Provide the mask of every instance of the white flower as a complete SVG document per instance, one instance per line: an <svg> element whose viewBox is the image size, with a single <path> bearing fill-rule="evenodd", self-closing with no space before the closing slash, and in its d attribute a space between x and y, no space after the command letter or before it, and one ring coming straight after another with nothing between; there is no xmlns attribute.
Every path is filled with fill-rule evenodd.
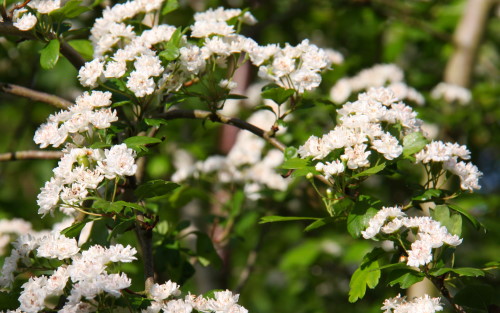
<svg viewBox="0 0 500 313"><path fill-rule="evenodd" d="M45 14L47 14L55 10L60 8L60 0L33 0L28 3L28 7L29 6L35 9L40 13Z"/></svg>
<svg viewBox="0 0 500 313"><path fill-rule="evenodd" d="M427 264L432 261L432 246L430 242L422 240L417 240L411 244L411 249L407 251L408 255L407 265L417 267Z"/></svg>
<svg viewBox="0 0 500 313"><path fill-rule="evenodd" d="M332 162L326 162L325 164L320 162L316 164L316 170L320 171L325 173L325 176L328 180L331 176L335 176L340 174L344 172L345 168L344 164L339 160L336 160Z"/></svg>
<svg viewBox="0 0 500 313"><path fill-rule="evenodd" d="M104 71L104 76L107 78L119 78L125 75L127 69L127 65L125 61L111 61L106 64L106 68Z"/></svg>
<svg viewBox="0 0 500 313"><path fill-rule="evenodd" d="M422 297L414 298L410 301L406 300L406 297L401 297L398 293L398 296L391 298L385 300L381 309L386 313L434 313L438 311L442 311L443 308L440 302L440 298L430 298L427 294Z"/></svg>
<svg viewBox="0 0 500 313"><path fill-rule="evenodd" d="M20 307L19 307L22 311L29 312L38 312L45 308L45 299L47 295L46 292L45 287L47 283L47 277L43 276L39 277L31 277L27 282L22 285L23 290L19 298Z"/></svg>
<svg viewBox="0 0 500 313"><path fill-rule="evenodd" d="M145 75L150 77L153 76L157 76L161 75L164 70L164 69L161 64L159 57L151 55L142 55L136 59L134 63L134 67L135 67L137 72L143 73Z"/></svg>
<svg viewBox="0 0 500 313"><path fill-rule="evenodd" d="M135 163L135 151L129 148L124 144L123 144L113 146L111 149L105 149L105 159L101 161L98 161L98 167L100 171L104 174L106 178L111 179L115 178L117 176L130 176L134 175L137 169L137 165Z"/></svg>
<svg viewBox="0 0 500 313"><path fill-rule="evenodd" d="M97 81L101 76L103 72L104 67L104 63L97 59L93 60L85 63L85 64L79 71L78 77L80 82L82 86L94 88L98 86Z"/></svg>
<svg viewBox="0 0 500 313"><path fill-rule="evenodd" d="M99 288L115 297L120 297L121 295L120 291L131 286L131 279L126 276L125 272L120 274L103 274L99 276L96 283L99 287Z"/></svg>
<svg viewBox="0 0 500 313"><path fill-rule="evenodd" d="M190 45L192 46L184 47L180 48L179 53L180 51L180 60L183 67L194 74L197 74L205 68L206 63L204 59L201 54L201 49L195 45Z"/></svg>
<svg viewBox="0 0 500 313"><path fill-rule="evenodd" d="M96 91L95 90L90 93L85 91L83 94L76 98L75 102L77 106L91 110L97 107L104 107L109 106L113 103L111 101L112 93L108 92Z"/></svg>
<svg viewBox="0 0 500 313"><path fill-rule="evenodd" d="M137 71L133 71L128 78L126 86L138 97L143 97L151 94L154 92L156 85L153 79L149 76L141 72Z"/></svg>
<svg viewBox="0 0 500 313"><path fill-rule="evenodd" d="M152 298L157 301L161 301L171 296L176 296L180 295L179 287L180 286L173 282L169 281L163 284L162 285L154 283L149 292Z"/></svg>
<svg viewBox="0 0 500 313"><path fill-rule="evenodd" d="M41 188L41 192L37 195L37 203L39 207L38 214L44 215L52 211L56 206L59 200L59 195L62 190L63 186L59 180L53 177L49 181L45 183L45 186Z"/></svg>
<svg viewBox="0 0 500 313"><path fill-rule="evenodd" d="M367 229L361 232L361 233L365 239L369 239L375 237L379 233L381 228L389 218L390 221L406 215L402 212L401 208L396 206L397 207L384 207L376 213L374 217L369 220ZM390 229L385 229L388 230Z"/></svg>
<svg viewBox="0 0 500 313"><path fill-rule="evenodd" d="M347 167L351 169L357 169L361 167L367 167L370 165L368 157L371 153L370 151L366 151L367 145L365 144L357 144L352 147L346 147L344 153L341 157L341 159L347 161Z"/></svg>
<svg viewBox="0 0 500 313"><path fill-rule="evenodd" d="M387 160L392 160L400 156L403 151L403 147L399 143L397 139L391 135L386 133L380 137L381 138L376 140L372 141L371 145L373 149L380 153L384 155Z"/></svg>
<svg viewBox="0 0 500 313"><path fill-rule="evenodd" d="M72 256L77 254L80 250L75 239L73 238L68 238L63 235L55 233L53 233L48 236L44 237L40 240L40 245L37 250L37 254L39 257L52 258L56 258L60 260L66 259Z"/></svg>
<svg viewBox="0 0 500 313"><path fill-rule="evenodd" d="M224 22L210 21L196 21L191 27L191 37L199 38L206 37L210 35L214 35L227 36L234 33L235 31L233 26L228 24Z"/></svg>
<svg viewBox="0 0 500 313"><path fill-rule="evenodd" d="M435 99L443 99L447 102L451 103L453 102L457 102L460 104L464 105L470 102L472 98L471 92L466 88L457 85L441 82L433 89L431 93L431 97Z"/></svg>
<svg viewBox="0 0 500 313"><path fill-rule="evenodd" d="M188 303L181 299L177 299L179 300L169 300L163 310L165 311L163 312L174 313L188 313L192 312L193 308L192 308L191 304Z"/></svg>
<svg viewBox="0 0 500 313"><path fill-rule="evenodd" d="M23 31L27 31L31 29L36 25L37 21L37 20L36 16L29 12L23 14L21 18L17 19L13 24L18 29Z"/></svg>
<svg viewBox="0 0 500 313"><path fill-rule="evenodd" d="M53 295L58 296L62 294L65 287L69 278L69 275L67 274L67 270L66 266L60 266L52 275L48 277L47 282L47 284L45 288L47 293L47 295Z"/></svg>
<svg viewBox="0 0 500 313"><path fill-rule="evenodd" d="M298 93L302 93L306 90L311 90L319 86L321 82L321 78L320 74L310 70L306 69L300 69L300 70L292 72L290 76L291 80L292 80L294 89L296 89Z"/></svg>
<svg viewBox="0 0 500 313"><path fill-rule="evenodd" d="M105 109L103 109L93 112L89 117L89 121L95 128L102 129L109 128L113 122L117 121L118 119L116 110L112 110L109 108Z"/></svg>
<svg viewBox="0 0 500 313"><path fill-rule="evenodd" d="M45 148L50 145L57 147L61 145L66 139L68 135L68 130L64 127L58 127L58 124L53 122L49 122L41 125L36 131L33 139L35 143L40 145L40 148Z"/></svg>
<svg viewBox="0 0 500 313"><path fill-rule="evenodd" d="M110 262L118 262L129 263L137 259L134 254L137 254L137 250L129 245L128 244L125 248L124 246L120 244L116 244L109 247L106 251L106 255L108 255L108 258Z"/></svg>

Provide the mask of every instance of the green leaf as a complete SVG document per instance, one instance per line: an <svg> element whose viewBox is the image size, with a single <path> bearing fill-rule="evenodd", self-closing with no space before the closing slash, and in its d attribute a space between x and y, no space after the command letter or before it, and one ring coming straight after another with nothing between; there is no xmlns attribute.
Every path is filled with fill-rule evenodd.
<svg viewBox="0 0 500 313"><path fill-rule="evenodd" d="M356 270L352 276L349 284L350 288L349 293L349 302L354 303L359 299L363 298L366 292L366 287L369 287L371 289L375 288L378 284L381 274L379 267L378 259L381 253L379 249L375 249L366 255L360 267Z"/></svg>
<svg viewBox="0 0 500 313"><path fill-rule="evenodd" d="M145 147L148 145L157 144L162 142L162 140L157 138L144 136L133 136L135 137L130 137L124 140L124 142L129 148L133 149L138 152L143 151L147 151L149 150Z"/></svg>
<svg viewBox="0 0 500 313"><path fill-rule="evenodd" d="M331 217L327 217L325 218L321 218L308 225L308 226L303 230L307 232L324 226L330 224L334 223L336 220L335 218Z"/></svg>
<svg viewBox="0 0 500 313"><path fill-rule="evenodd" d="M451 272L452 272L459 275L460 276L468 276L477 277L484 276L485 272L482 269L463 267L465 268L447 268L431 269L429 273L433 276L440 276L446 273Z"/></svg>
<svg viewBox="0 0 500 313"><path fill-rule="evenodd" d="M40 64L43 69L51 69L57 64L59 57L60 42L56 39L52 39L40 52L41 55L40 60Z"/></svg>
<svg viewBox="0 0 500 313"><path fill-rule="evenodd" d="M412 198L412 200L419 201L427 201L432 199L433 198L437 198L441 196L442 194L442 190L438 189L427 189L421 194Z"/></svg>
<svg viewBox="0 0 500 313"><path fill-rule="evenodd" d="M242 100L247 99L249 98L243 95L234 94L230 94L225 97L227 99L233 99Z"/></svg>
<svg viewBox="0 0 500 313"><path fill-rule="evenodd" d="M279 265L279 268L287 272L296 273L298 269L309 268L315 261L321 253L321 240L316 240L310 239L303 242L289 250L281 257L281 261Z"/></svg>
<svg viewBox="0 0 500 313"><path fill-rule="evenodd" d="M114 226L112 230L109 234L107 240L109 241L110 239L115 237L120 234L124 233L129 230L131 230L134 226L135 223L134 220L124 220L120 221Z"/></svg>
<svg viewBox="0 0 500 313"><path fill-rule="evenodd" d="M285 149L284 154L285 161L295 158L299 157L298 156L297 148L293 147L294 146L290 146Z"/></svg>
<svg viewBox="0 0 500 313"><path fill-rule="evenodd" d="M129 207L135 209L139 211L144 212L146 211L144 207L136 203L134 203L123 201L117 201L111 204L114 204L112 205L124 207Z"/></svg>
<svg viewBox="0 0 500 313"><path fill-rule="evenodd" d="M173 182L165 181L160 179L158 180L152 180L140 185L134 192L137 197L141 199L151 198L152 199L156 198L163 197L170 195L173 190L174 190L181 186Z"/></svg>
<svg viewBox="0 0 500 313"><path fill-rule="evenodd" d="M161 12L161 15L165 15L179 8L179 5L178 0L168 0L164 6Z"/></svg>
<svg viewBox="0 0 500 313"><path fill-rule="evenodd" d="M102 149L109 148L113 145L107 143L101 142L97 142L93 143L90 147L90 148L95 149Z"/></svg>
<svg viewBox="0 0 500 313"><path fill-rule="evenodd" d="M208 235L202 232L194 232L197 236L196 249L198 260L203 266L207 266L210 264L214 265L216 268L220 268L222 265L222 261L215 249L213 245L212 241L208 236Z"/></svg>
<svg viewBox="0 0 500 313"><path fill-rule="evenodd" d="M179 48L180 40L182 37L182 32L181 28L177 28L172 35L170 39L165 46L162 52L160 52L159 56L165 60L168 61L172 61L178 58L180 54Z"/></svg>
<svg viewBox="0 0 500 313"><path fill-rule="evenodd" d="M68 41L68 44L76 50L84 59L88 61L93 59L93 47L90 41L88 40L83 39L80 39L76 40L72 40Z"/></svg>
<svg viewBox="0 0 500 313"><path fill-rule="evenodd" d="M448 229L448 231L452 234L460 236L462 229L462 219L460 214L450 214L450 211L447 205L438 205L431 211L431 215L433 219L439 222Z"/></svg>
<svg viewBox="0 0 500 313"><path fill-rule="evenodd" d="M277 103L279 105L285 102L290 97L295 93L295 90L291 89L287 89L280 87L276 85L268 85L263 88L262 94L262 98L266 99L270 99Z"/></svg>
<svg viewBox="0 0 500 313"><path fill-rule="evenodd" d="M378 165L370 168L354 175L353 174L352 178L356 178L366 176L370 176L375 174L381 171L386 167L386 163L385 162L383 163Z"/></svg>
<svg viewBox="0 0 500 313"><path fill-rule="evenodd" d="M87 223L91 221L92 220L84 220L84 221L76 223L62 230L61 233L62 234L69 238L73 238L78 237L81 231Z"/></svg>
<svg viewBox="0 0 500 313"><path fill-rule="evenodd" d="M389 285L392 286L399 284L401 289L406 289L416 283L421 281L425 278L425 274L421 272L408 268L406 269L397 269L390 272L389 277L389 281L390 279Z"/></svg>
<svg viewBox="0 0 500 313"><path fill-rule="evenodd" d="M369 220L378 212L378 209L376 208L380 202L372 199L366 196L361 196L358 202L356 202L354 209L349 213L347 221L347 227L348 231L354 238L358 238L361 236L361 232L367 228Z"/></svg>
<svg viewBox="0 0 500 313"><path fill-rule="evenodd" d="M448 205L451 209L458 212L467 218L472 225L478 230L485 227L477 220L477 219L468 212L462 208L456 205L450 205L452 204Z"/></svg>
<svg viewBox="0 0 500 313"><path fill-rule="evenodd" d="M421 132L415 132L409 134L403 138L403 156L408 157L418 152L424 148L428 143L428 141L423 135Z"/></svg>
<svg viewBox="0 0 500 313"><path fill-rule="evenodd" d="M294 158L293 158L286 160L281 166L281 168L286 169L301 169L309 166L310 164L310 160L308 159Z"/></svg>
<svg viewBox="0 0 500 313"><path fill-rule="evenodd" d="M264 218L263 216L259 222L259 224L261 224L273 222L295 221L296 220L318 220L318 218L310 217L293 217L275 216L265 216Z"/></svg>
<svg viewBox="0 0 500 313"><path fill-rule="evenodd" d="M149 126L157 126L166 125L168 123L167 120L159 118L160 119L151 119L147 118L143 121Z"/></svg>

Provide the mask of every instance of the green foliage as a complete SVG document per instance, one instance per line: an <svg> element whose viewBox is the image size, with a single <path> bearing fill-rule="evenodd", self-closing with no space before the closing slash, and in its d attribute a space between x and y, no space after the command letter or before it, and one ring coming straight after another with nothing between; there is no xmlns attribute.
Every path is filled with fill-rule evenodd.
<svg viewBox="0 0 500 313"><path fill-rule="evenodd" d="M349 295L349 302L353 303L360 299L364 298L366 291L366 287L373 289L378 285L381 274L379 267L379 259L382 253L379 249L375 249L363 257L362 263L352 276L349 284L350 288Z"/></svg>
<svg viewBox="0 0 500 313"><path fill-rule="evenodd" d="M59 40L55 39L53 39L41 50L40 51L40 64L43 69L51 69L56 65L58 60L59 60L59 54L60 44Z"/></svg>

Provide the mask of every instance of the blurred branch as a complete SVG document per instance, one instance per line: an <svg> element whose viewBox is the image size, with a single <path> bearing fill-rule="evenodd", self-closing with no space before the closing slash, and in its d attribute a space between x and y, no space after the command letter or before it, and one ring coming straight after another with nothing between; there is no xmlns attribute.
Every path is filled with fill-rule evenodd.
<svg viewBox="0 0 500 313"><path fill-rule="evenodd" d="M464 87L468 87L470 84L472 73L480 44L487 22L489 13L493 6L494 0L468 0L465 7L462 17L458 24L453 37L453 41L455 46L455 51L447 63L444 76L444 81L448 83Z"/></svg>
<svg viewBox="0 0 500 313"><path fill-rule="evenodd" d="M24 160L47 159L59 159L62 157L63 153L59 151L45 151L29 150L27 151L21 151L4 153L0 153L0 161L5 161Z"/></svg>
<svg viewBox="0 0 500 313"><path fill-rule="evenodd" d="M191 119L208 119L213 122L217 122L234 126L241 129L249 131L254 134L266 140L272 145L281 151L285 150L286 146L268 133L262 129L254 125L240 119L226 116L218 113L214 112L199 110L187 110L175 109L162 114L159 116L165 119L176 119L180 118Z"/></svg>
<svg viewBox="0 0 500 313"><path fill-rule="evenodd" d="M23 39L30 40L37 40L38 38L30 31L22 31L17 28L10 22L0 22L0 36L14 36L19 37ZM81 67L86 63L82 56L67 43L63 39L59 38L60 44L60 50L61 54L65 56L73 65L77 70ZM55 39L57 35L53 34L49 37L52 39Z"/></svg>
<svg viewBox="0 0 500 313"><path fill-rule="evenodd" d="M414 26L435 37L443 41L448 42L452 42L452 36L445 32L439 30L435 28L432 24L425 21L425 20L414 17L414 13L411 9L400 4L396 1L390 0L373 0L373 2L380 5L380 7L384 9L383 12L386 13L386 11L390 10L391 15L405 23L411 26Z"/></svg>
<svg viewBox="0 0 500 313"><path fill-rule="evenodd" d="M54 106L58 108L65 109L72 105L73 103L60 97L46 93L33 90L28 88L13 84L5 83L0 82L0 91L14 95L21 96L32 100L37 101L43 102Z"/></svg>

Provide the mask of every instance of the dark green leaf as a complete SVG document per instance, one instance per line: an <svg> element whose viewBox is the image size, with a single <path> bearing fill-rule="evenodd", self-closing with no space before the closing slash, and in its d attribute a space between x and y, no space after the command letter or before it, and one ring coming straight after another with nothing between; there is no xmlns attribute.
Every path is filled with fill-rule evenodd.
<svg viewBox="0 0 500 313"><path fill-rule="evenodd" d="M325 217L327 218L322 218L315 221L307 226L304 230L305 232L310 231L321 227L326 225L334 223L336 220L335 218L331 217Z"/></svg>
<svg viewBox="0 0 500 313"><path fill-rule="evenodd" d="M354 208L349 214L347 222L347 227L348 231L353 237L358 238L361 236L361 232L367 228L369 220L378 212L377 206L378 202L374 201L367 197L360 197L359 201L356 203Z"/></svg>
<svg viewBox="0 0 500 313"><path fill-rule="evenodd" d="M59 54L60 44L58 40L56 39L52 39L40 52L41 56L40 59L40 63L42 68L45 69L51 69L56 65L59 58Z"/></svg>
<svg viewBox="0 0 500 313"><path fill-rule="evenodd" d="M124 143L126 143L128 147L128 145L143 145L159 143L161 142L161 139L151 137L143 136L133 136L135 137L130 137L124 140Z"/></svg>
<svg viewBox="0 0 500 313"><path fill-rule="evenodd" d="M418 196L412 198L412 200L421 201L427 201L433 199L431 198L436 198L441 196L442 194L442 190L438 189L428 189Z"/></svg>
<svg viewBox="0 0 500 313"><path fill-rule="evenodd" d="M202 232L194 232L197 236L196 249L198 260L204 267L210 264L215 266L216 268L220 268L222 265L222 261L219 256L214 247L212 241L208 236L208 235Z"/></svg>
<svg viewBox="0 0 500 313"><path fill-rule="evenodd" d="M275 85L262 91L262 98L266 99L270 99L277 103L279 105L285 102L290 97L295 93L295 90L291 89L286 89Z"/></svg>
<svg viewBox="0 0 500 313"><path fill-rule="evenodd" d="M230 94L225 97L227 99L234 99L241 100L249 98L243 95L234 94Z"/></svg>
<svg viewBox="0 0 500 313"><path fill-rule="evenodd" d="M259 222L260 224L274 222L292 221L299 220L318 220L318 218L310 217L293 217L275 216L265 216L264 218L263 216Z"/></svg>
<svg viewBox="0 0 500 313"><path fill-rule="evenodd" d="M68 44L76 50L84 59L88 61L93 59L93 47L90 41L82 39L77 39L79 40L72 40L68 41Z"/></svg>
<svg viewBox="0 0 500 313"><path fill-rule="evenodd" d="M165 125L167 124L167 120L159 118L160 119L151 119L147 118L143 121L149 126L156 126Z"/></svg>
<svg viewBox="0 0 500 313"><path fill-rule="evenodd" d="M451 209L458 212L467 218L472 225L478 230L482 227L484 228L484 225L483 225L473 216L468 212L462 208L456 205L450 205L452 204L448 205Z"/></svg>
<svg viewBox="0 0 500 313"><path fill-rule="evenodd" d="M129 207L137 210L143 212L145 212L145 208L142 206L136 203L127 202L123 201L117 201L111 204L114 204L112 205L124 207Z"/></svg>
<svg viewBox="0 0 500 313"><path fill-rule="evenodd" d="M118 222L119 223L115 226L114 226L111 232L108 236L107 240L111 240L110 239L115 237L120 234L124 233L129 230L133 229L134 225L134 220L125 220Z"/></svg>
<svg viewBox="0 0 500 313"><path fill-rule="evenodd" d="M414 132L409 134L403 138L403 154L406 158L418 152L424 148L428 143L428 140L424 137L422 133L418 132Z"/></svg>
<svg viewBox="0 0 500 313"><path fill-rule="evenodd" d="M165 4L161 12L161 15L165 15L179 8L178 0L168 0Z"/></svg>
<svg viewBox="0 0 500 313"><path fill-rule="evenodd" d="M425 274L421 272L408 268L406 269L397 269L390 272L389 277L389 281L390 279L389 285L392 286L399 284L401 289L406 289L416 283L421 281L425 278Z"/></svg>
<svg viewBox="0 0 500 313"><path fill-rule="evenodd" d="M471 276L476 277L483 276L486 274L483 270L475 268L469 268L465 267L463 268L446 268L432 269L430 272L431 275L437 277L449 272L452 272L459 275L460 276Z"/></svg>
<svg viewBox="0 0 500 313"><path fill-rule="evenodd" d="M385 168L386 164L387 163L383 163L376 166L372 167L371 167L368 169L356 174L352 176L352 178L356 178L366 176L370 176L375 174L381 171Z"/></svg>
<svg viewBox="0 0 500 313"><path fill-rule="evenodd" d="M140 185L134 192L136 196L142 199L151 198L164 197L170 195L173 190L174 190L181 186L175 183L162 180L152 180Z"/></svg>
<svg viewBox="0 0 500 313"><path fill-rule="evenodd" d="M84 221L74 224L62 230L61 233L62 234L69 238L73 238L78 237L81 231L87 223L91 221L92 220L84 220Z"/></svg>

